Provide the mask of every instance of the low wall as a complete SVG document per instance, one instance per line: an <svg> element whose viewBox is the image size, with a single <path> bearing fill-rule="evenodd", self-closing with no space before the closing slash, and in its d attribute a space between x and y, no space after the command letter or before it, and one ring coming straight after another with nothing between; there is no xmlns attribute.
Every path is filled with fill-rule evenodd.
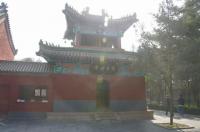
<svg viewBox="0 0 200 132"><path fill-rule="evenodd" d="M0 86L6 86L6 92L2 95L7 95L1 100L0 105L0 111L16 112L49 112L53 111L60 112L77 112L96 111L96 89L97 75L89 75L67 74L54 74L50 75L34 74L5 74L0 76ZM145 91L145 86L144 77L129 77L109 76L105 76L105 78L109 83L110 88L109 93L110 105L110 109L114 111L123 111L142 110L146 110ZM17 102L19 97L20 85L25 85L46 86L48 90L48 102L42 103L44 102Z"/></svg>
<svg viewBox="0 0 200 132"><path fill-rule="evenodd" d="M52 85L50 76L46 75L36 74L37 75L31 74L6 74L4 75L0 75L0 86L4 86L5 89L7 89L7 98L4 98L4 103L5 101L7 102L7 106L4 106L0 104L0 108L3 107L7 108L7 112L48 112L52 111L52 98L53 100L52 93ZM19 99L20 94L20 90L22 85L41 86L46 86L48 90L48 102L35 101L33 102L29 101L21 102L16 101Z"/></svg>

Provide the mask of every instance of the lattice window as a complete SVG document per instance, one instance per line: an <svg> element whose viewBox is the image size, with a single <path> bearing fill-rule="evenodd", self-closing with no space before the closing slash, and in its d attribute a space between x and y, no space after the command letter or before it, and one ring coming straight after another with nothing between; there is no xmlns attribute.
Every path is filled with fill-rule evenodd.
<svg viewBox="0 0 200 132"><path fill-rule="evenodd" d="M35 96L39 96L38 97L42 94L40 94L40 89L35 89Z"/></svg>
<svg viewBox="0 0 200 132"><path fill-rule="evenodd" d="M38 86L26 85L22 85L24 86L20 86L19 96L18 100L29 101L33 102L36 101L41 101L49 99L47 98L48 94L47 95L47 90L46 86Z"/></svg>
<svg viewBox="0 0 200 132"><path fill-rule="evenodd" d="M41 89L41 96L43 97L47 97L47 89Z"/></svg>

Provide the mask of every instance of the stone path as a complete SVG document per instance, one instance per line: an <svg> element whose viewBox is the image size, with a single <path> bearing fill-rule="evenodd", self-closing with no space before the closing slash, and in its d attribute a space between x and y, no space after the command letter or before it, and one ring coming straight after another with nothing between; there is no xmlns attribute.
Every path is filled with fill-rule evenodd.
<svg viewBox="0 0 200 132"><path fill-rule="evenodd" d="M185 124L195 128L191 129L187 129L181 131L190 132L200 132L200 117L198 116L190 115L186 114L183 116L181 116L177 113L175 113L174 120L174 122L179 123ZM154 123L168 123L169 121L169 116L166 116L164 111L161 111L153 110L154 112L154 119L156 119L151 121Z"/></svg>

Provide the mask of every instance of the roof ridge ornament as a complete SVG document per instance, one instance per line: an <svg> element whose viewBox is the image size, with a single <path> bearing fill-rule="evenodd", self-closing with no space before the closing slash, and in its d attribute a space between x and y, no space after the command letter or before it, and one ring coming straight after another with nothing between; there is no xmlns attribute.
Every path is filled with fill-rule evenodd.
<svg viewBox="0 0 200 132"><path fill-rule="evenodd" d="M0 12L4 12L7 13L7 7L8 9L7 3L6 5L3 1L0 6Z"/></svg>
<svg viewBox="0 0 200 132"><path fill-rule="evenodd" d="M102 9L102 16L105 17L109 17L108 13L104 10L106 9Z"/></svg>
<svg viewBox="0 0 200 132"><path fill-rule="evenodd" d="M60 44L55 44L51 42L44 41L41 39L40 38L39 44L40 46L45 45L43 46L56 47L60 47Z"/></svg>
<svg viewBox="0 0 200 132"><path fill-rule="evenodd" d="M135 13L132 15L129 14L129 15L118 18L113 18L103 9L102 8L102 13L101 15L89 14L89 8L87 7L82 13L82 14L68 6L68 4L66 4L66 8L62 11L65 15L67 23L67 28L64 35L64 39L75 40L77 34L83 34L98 35L110 37L119 37L121 38L126 30L134 23L138 21Z"/></svg>
<svg viewBox="0 0 200 132"><path fill-rule="evenodd" d="M83 16L88 15L89 15L90 8L88 6L82 11L82 15L85 15Z"/></svg>
<svg viewBox="0 0 200 132"><path fill-rule="evenodd" d="M42 39L40 39L39 44L39 45L43 45L43 43Z"/></svg>

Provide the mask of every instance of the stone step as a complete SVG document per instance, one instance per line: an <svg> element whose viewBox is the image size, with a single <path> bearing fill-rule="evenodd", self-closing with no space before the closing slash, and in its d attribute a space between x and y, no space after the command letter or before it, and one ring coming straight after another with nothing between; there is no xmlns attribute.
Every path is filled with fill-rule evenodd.
<svg viewBox="0 0 200 132"><path fill-rule="evenodd" d="M73 113L69 112L70 113L66 112L50 112L48 113L47 114L47 119L54 120L54 119L57 120L94 120L94 117L92 113L88 112L89 113L85 112L71 112Z"/></svg>
<svg viewBox="0 0 200 132"><path fill-rule="evenodd" d="M95 115L94 115L96 120L119 120L119 118L115 112L101 112L103 113L97 112L99 113L95 113Z"/></svg>
<svg viewBox="0 0 200 132"><path fill-rule="evenodd" d="M143 119L153 119L153 112L151 111L128 111L126 112L48 112L47 115L47 119L54 120L54 119L63 120L89 120L87 121L96 120L126 120Z"/></svg>
<svg viewBox="0 0 200 132"><path fill-rule="evenodd" d="M153 119L153 111L128 111L126 112L47 112L49 113L41 112L9 112L7 118L10 119L37 119L35 120L42 119L47 119L54 120L52 119L65 120L85 120L89 121L94 120L123 120L142 119Z"/></svg>
<svg viewBox="0 0 200 132"><path fill-rule="evenodd" d="M9 112L7 118L8 119L12 119L10 120L15 119L33 119L37 120L42 119L46 119L46 117L47 117L45 112Z"/></svg>

